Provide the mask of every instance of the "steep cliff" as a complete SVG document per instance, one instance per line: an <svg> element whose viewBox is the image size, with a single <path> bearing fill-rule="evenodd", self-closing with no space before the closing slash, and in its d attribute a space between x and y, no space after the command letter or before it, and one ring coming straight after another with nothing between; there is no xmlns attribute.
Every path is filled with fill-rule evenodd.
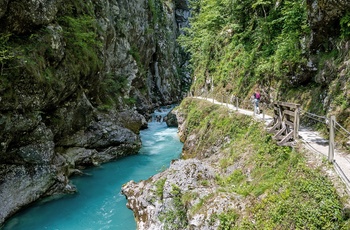
<svg viewBox="0 0 350 230"><path fill-rule="evenodd" d="M140 0L111 0L107 1L93 0L84 1L62 0L0 0L0 204L0 224L7 218L21 208L41 197L55 193L75 191L74 185L70 185L68 177L79 169L136 153L140 147L139 130L147 125L145 117L154 107L179 101L189 81L180 68L186 63L176 42L180 27L187 21L182 12L186 9L186 5L179 1Z"/></svg>

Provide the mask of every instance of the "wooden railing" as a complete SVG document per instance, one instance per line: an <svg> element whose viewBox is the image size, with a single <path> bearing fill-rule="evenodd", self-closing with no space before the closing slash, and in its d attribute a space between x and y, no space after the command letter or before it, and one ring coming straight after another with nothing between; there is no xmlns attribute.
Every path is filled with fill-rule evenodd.
<svg viewBox="0 0 350 230"><path fill-rule="evenodd" d="M268 126L268 132L274 134L273 138L277 140L277 145L287 145L289 146L294 145L298 137L299 125L300 119L299 117L300 105L298 104L283 102L274 102L274 116L272 122Z"/></svg>

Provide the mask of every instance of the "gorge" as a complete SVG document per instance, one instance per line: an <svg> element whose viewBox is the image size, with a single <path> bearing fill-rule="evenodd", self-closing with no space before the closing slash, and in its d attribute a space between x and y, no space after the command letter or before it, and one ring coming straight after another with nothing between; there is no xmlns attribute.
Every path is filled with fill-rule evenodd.
<svg viewBox="0 0 350 230"><path fill-rule="evenodd" d="M315 228L344 229L349 223L349 212L327 178L318 173L325 170L315 167L309 170L307 158L302 150L276 147L268 136L263 135L263 128L248 118L236 117L221 108L185 98L188 91L197 95L208 94L214 98L218 95L233 95L247 100L258 87L261 91L263 103L268 105L277 100L301 103L310 111L326 116L335 115L343 126L350 130L350 3L343 0L245 0L107 0L0 0L0 225L17 212L38 199L56 194L77 192L69 176L81 174L80 170L138 153L141 146L140 130L146 129L151 112L159 106L182 102L176 111L181 139L184 143L182 159L173 162L169 169L139 183L129 182L123 188L140 229L252 229L256 226L261 229Z"/></svg>

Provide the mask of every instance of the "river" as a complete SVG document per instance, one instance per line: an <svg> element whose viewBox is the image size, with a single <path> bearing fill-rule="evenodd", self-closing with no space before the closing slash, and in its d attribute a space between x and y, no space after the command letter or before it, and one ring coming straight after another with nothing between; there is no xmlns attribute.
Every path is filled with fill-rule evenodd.
<svg viewBox="0 0 350 230"><path fill-rule="evenodd" d="M164 122L159 122L153 121L149 123L149 128L141 131L142 147L139 154L123 158L117 161L104 164L99 167L86 169L83 176L71 178L73 184L77 185L78 193L71 195L67 195L56 197L52 197L39 201L17 214L6 222L3 230L41 230L45 229L54 230L102 230L106 229L121 230L136 230L136 225L132 211L126 208L126 199L121 193L121 186L131 180L137 181L144 180L164 169L169 167L171 160L179 158L182 150L182 144L179 140L177 133L177 128L168 128ZM169 111L167 110L161 110L154 114L163 116Z"/></svg>

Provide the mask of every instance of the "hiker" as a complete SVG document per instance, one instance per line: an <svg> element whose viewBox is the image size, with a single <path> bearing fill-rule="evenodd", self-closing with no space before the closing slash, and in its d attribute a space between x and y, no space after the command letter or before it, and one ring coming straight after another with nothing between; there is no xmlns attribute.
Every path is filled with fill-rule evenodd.
<svg viewBox="0 0 350 230"><path fill-rule="evenodd" d="M260 91L258 90L256 90L253 95L254 99L254 107L255 105L254 109L254 113L255 111L257 115L258 114L260 113L259 105L260 99L261 98Z"/></svg>

